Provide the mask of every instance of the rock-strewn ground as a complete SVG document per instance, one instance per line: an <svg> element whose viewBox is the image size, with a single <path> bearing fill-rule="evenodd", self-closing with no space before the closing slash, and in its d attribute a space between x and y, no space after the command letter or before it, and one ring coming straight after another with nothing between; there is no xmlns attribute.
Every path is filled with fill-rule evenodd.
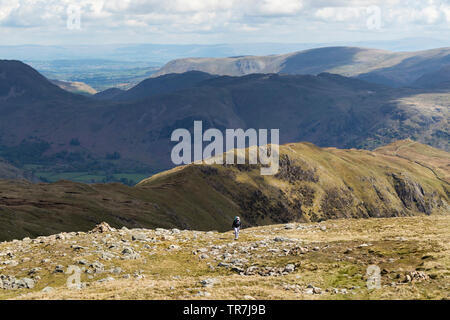
<svg viewBox="0 0 450 320"><path fill-rule="evenodd" d="M74 232L0 243L0 299L244 299L446 299L450 298L450 216L446 216L412 217L376 219L353 219L331 220L319 223L296 223L244 229L239 240L234 242L232 233L204 232L173 229L114 229L105 224L100 225L90 232ZM370 264L380 267L381 287L377 289L367 289L367 269Z"/></svg>

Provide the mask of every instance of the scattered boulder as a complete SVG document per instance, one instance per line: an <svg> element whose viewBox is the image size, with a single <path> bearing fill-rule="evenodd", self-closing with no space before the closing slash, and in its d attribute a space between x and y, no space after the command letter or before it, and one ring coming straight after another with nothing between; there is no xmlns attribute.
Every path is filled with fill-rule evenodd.
<svg viewBox="0 0 450 320"><path fill-rule="evenodd" d="M288 273L291 273L295 271L295 265L293 264L289 264L285 267L284 271Z"/></svg>
<svg viewBox="0 0 450 320"><path fill-rule="evenodd" d="M28 275L33 275L37 273L43 269L39 267L35 267L37 268L32 268L28 273Z"/></svg>
<svg viewBox="0 0 450 320"><path fill-rule="evenodd" d="M135 241L147 241L147 236L145 234L141 233L136 233L138 234L133 234L132 236L132 240Z"/></svg>
<svg viewBox="0 0 450 320"><path fill-rule="evenodd" d="M0 289L10 290L21 289L30 289L34 288L35 284L35 280L34 280L30 278L26 278L18 279L13 276L10 276L0 275Z"/></svg>
<svg viewBox="0 0 450 320"><path fill-rule="evenodd" d="M275 237L273 240L273 241L278 242L289 242L293 241L292 239L283 237Z"/></svg>
<svg viewBox="0 0 450 320"><path fill-rule="evenodd" d="M196 295L202 297L208 297L212 295L208 292L204 291L198 291Z"/></svg>
<svg viewBox="0 0 450 320"><path fill-rule="evenodd" d="M404 283L413 282L418 282L426 280L429 280L430 278L425 272L421 271L413 271L406 274L403 280Z"/></svg>
<svg viewBox="0 0 450 320"><path fill-rule="evenodd" d="M60 265L56 265L54 271L54 273L64 273L64 266Z"/></svg>
<svg viewBox="0 0 450 320"><path fill-rule="evenodd" d="M97 261L96 261L91 264L90 264L88 269L84 272L91 274L96 274L104 272L104 265L101 263Z"/></svg>
<svg viewBox="0 0 450 320"><path fill-rule="evenodd" d="M104 233L114 231L115 229L111 227L108 223L104 222L102 222L92 229L89 233Z"/></svg>
<svg viewBox="0 0 450 320"><path fill-rule="evenodd" d="M109 277L102 279L98 280L97 282L101 283L106 282L114 281L115 279L113 277L109 276Z"/></svg>
<svg viewBox="0 0 450 320"><path fill-rule="evenodd" d="M207 279L201 280L200 283L203 287L212 287L219 281L215 278L209 278Z"/></svg>

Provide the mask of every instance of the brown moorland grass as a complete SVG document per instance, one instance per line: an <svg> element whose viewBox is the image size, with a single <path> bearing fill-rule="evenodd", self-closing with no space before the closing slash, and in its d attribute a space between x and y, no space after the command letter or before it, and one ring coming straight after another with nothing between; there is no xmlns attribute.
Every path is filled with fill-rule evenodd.
<svg viewBox="0 0 450 320"><path fill-rule="evenodd" d="M36 284L33 289L0 290L0 298L9 299L249 299L248 295L256 299L448 299L450 290L450 215L367 219L347 219L329 220L324 222L266 226L244 229L239 240L233 242L231 232L219 233L215 232L127 229L109 231L105 233L72 233L21 241L0 243L1 262L13 259L19 263L15 266L2 264L0 274L18 277L35 277ZM67 289L66 284L68 273L54 273L55 265L61 265L65 271L69 265L77 265L85 270L80 274L84 289ZM295 264L295 270L286 274L268 275L245 275L245 270L251 266L283 268L289 264ZM377 265L381 271L381 288L369 290L366 286L366 270L369 265ZM123 247L129 247L139 254L139 258L126 260L121 252ZM95 261L104 265L103 271L96 273L86 272ZM199 281L214 278L213 286L204 288ZM43 268L32 276L28 276L29 270L38 267ZM320 293L312 294L307 287L320 288ZM139 234L145 234L145 240L131 240ZM117 274L110 270L118 267L123 270ZM97 281L109 277L115 278L103 283ZM47 286L54 288L49 292L41 292ZM227 267L219 267L220 262L231 264ZM105 259L106 253L114 255L111 259ZM85 260L85 265L77 264L77 260ZM299 253L297 248L304 248L305 252ZM13 257L8 259L7 252L12 253ZM423 278L413 276L421 273ZM277 236L283 240L274 241ZM73 249L78 245L83 249Z"/></svg>

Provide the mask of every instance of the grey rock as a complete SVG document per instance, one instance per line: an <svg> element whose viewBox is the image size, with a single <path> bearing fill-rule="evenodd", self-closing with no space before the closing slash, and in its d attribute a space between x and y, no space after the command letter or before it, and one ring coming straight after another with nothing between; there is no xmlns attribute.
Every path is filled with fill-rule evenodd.
<svg viewBox="0 0 450 320"><path fill-rule="evenodd" d="M28 275L33 275L37 273L41 270L43 270L39 267L38 267L31 269L28 273Z"/></svg>
<svg viewBox="0 0 450 320"><path fill-rule="evenodd" d="M295 271L295 265L293 264L289 264L285 267L284 271L290 273Z"/></svg>
<svg viewBox="0 0 450 320"><path fill-rule="evenodd" d="M111 272L115 274L119 274L123 271L122 270L120 267L116 267L112 269Z"/></svg>
<svg viewBox="0 0 450 320"><path fill-rule="evenodd" d="M64 266L60 265L56 265L58 266L55 266L54 273L64 273Z"/></svg>
<svg viewBox="0 0 450 320"><path fill-rule="evenodd" d="M34 288L35 284L35 281L33 279L29 278L24 278L18 281L18 287L21 288L25 288L30 289Z"/></svg>
<svg viewBox="0 0 450 320"><path fill-rule="evenodd" d="M202 280L201 279L200 284L204 287L213 287L218 281L217 279L213 278L210 278Z"/></svg>
<svg viewBox="0 0 450 320"><path fill-rule="evenodd" d="M145 241L147 240L147 236L144 234L133 234L132 236L132 240L135 241Z"/></svg>
<svg viewBox="0 0 450 320"><path fill-rule="evenodd" d="M303 292L306 294L310 295L314 294L313 288L308 288Z"/></svg>
<svg viewBox="0 0 450 320"><path fill-rule="evenodd" d="M208 297L212 295L208 292L204 291L200 291L195 295L203 297Z"/></svg>
<svg viewBox="0 0 450 320"><path fill-rule="evenodd" d="M101 283L106 282L114 281L115 280L114 278L109 276L109 277L102 279L98 280L97 282Z"/></svg>
<svg viewBox="0 0 450 320"><path fill-rule="evenodd" d="M231 265L229 264L230 263L220 262L218 264L219 267L228 267Z"/></svg>

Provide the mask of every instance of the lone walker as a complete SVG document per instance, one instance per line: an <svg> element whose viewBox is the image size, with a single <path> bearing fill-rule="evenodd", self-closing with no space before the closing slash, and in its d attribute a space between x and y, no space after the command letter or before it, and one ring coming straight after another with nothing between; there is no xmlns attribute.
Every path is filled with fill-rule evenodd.
<svg viewBox="0 0 450 320"><path fill-rule="evenodd" d="M237 216L236 216L233 222L232 227L233 229L234 227L235 236L235 240L238 240L239 236L240 226L241 228L241 222L239 217Z"/></svg>

